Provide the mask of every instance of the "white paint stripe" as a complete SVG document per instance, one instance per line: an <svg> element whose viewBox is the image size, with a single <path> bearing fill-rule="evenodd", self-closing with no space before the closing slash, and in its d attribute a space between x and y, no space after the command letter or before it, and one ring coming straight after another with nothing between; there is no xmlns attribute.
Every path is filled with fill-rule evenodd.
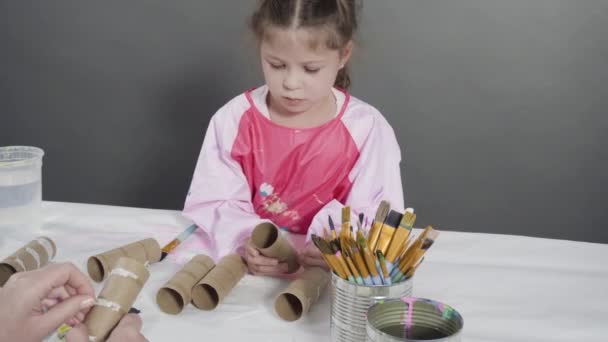
<svg viewBox="0 0 608 342"><path fill-rule="evenodd" d="M47 261L51 261L54 258L55 254L55 252L51 243L48 239L40 237L35 240L37 242L42 246L43 246L45 250L47 253L49 260Z"/></svg>
<svg viewBox="0 0 608 342"><path fill-rule="evenodd" d="M129 278L132 278L136 280L138 279L138 276L134 273L122 268L115 268L111 271L110 275L116 275Z"/></svg>
<svg viewBox="0 0 608 342"><path fill-rule="evenodd" d="M113 311L118 312L121 308L120 304L106 300L107 299L99 298L101 299L97 299L96 304L98 306L100 306L108 308L112 310Z"/></svg>
<svg viewBox="0 0 608 342"><path fill-rule="evenodd" d="M35 259L36 263L37 264L36 269L40 268L41 264L40 255L34 250L32 248L26 247L25 249L27 253L29 253Z"/></svg>
<svg viewBox="0 0 608 342"><path fill-rule="evenodd" d="M26 268L25 265L22 260L17 257L15 257L15 260L25 272L26 271L28 270Z"/></svg>

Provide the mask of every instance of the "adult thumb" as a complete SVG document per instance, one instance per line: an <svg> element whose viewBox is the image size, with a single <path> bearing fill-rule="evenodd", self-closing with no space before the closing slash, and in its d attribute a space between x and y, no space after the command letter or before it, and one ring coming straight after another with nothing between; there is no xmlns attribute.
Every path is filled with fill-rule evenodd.
<svg viewBox="0 0 608 342"><path fill-rule="evenodd" d="M82 310L90 308L95 302L91 296L79 295L77 296L71 297L52 307L49 311L38 317L36 324L41 330L48 331L53 331L62 324L66 322Z"/></svg>

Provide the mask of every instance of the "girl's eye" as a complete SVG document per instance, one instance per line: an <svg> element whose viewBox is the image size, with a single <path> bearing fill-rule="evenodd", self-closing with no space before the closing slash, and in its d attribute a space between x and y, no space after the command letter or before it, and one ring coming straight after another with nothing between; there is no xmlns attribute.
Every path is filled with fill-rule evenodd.
<svg viewBox="0 0 608 342"><path fill-rule="evenodd" d="M269 63L271 67L271 68L276 69L282 69L286 66L282 64L277 64Z"/></svg>
<svg viewBox="0 0 608 342"><path fill-rule="evenodd" d="M317 73L320 69L321 68L307 68L309 67L305 68L305 71L308 73L313 74Z"/></svg>

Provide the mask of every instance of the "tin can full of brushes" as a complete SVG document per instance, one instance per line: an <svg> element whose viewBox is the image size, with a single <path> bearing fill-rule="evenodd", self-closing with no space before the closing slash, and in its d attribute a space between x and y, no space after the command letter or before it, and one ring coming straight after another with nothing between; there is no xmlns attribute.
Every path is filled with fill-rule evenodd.
<svg viewBox="0 0 608 342"><path fill-rule="evenodd" d="M371 306L367 314L367 341L374 342L419 341L448 342L460 342L464 323L461 315L450 306L433 300L411 297L404 297L399 299L393 299L379 302Z"/></svg>
<svg viewBox="0 0 608 342"><path fill-rule="evenodd" d="M331 306L331 341L336 342L361 342L366 341L366 332L367 314L370 307L374 304L381 301L411 296L413 288L413 279L411 278L401 282L390 285L367 286L350 282L332 273Z"/></svg>

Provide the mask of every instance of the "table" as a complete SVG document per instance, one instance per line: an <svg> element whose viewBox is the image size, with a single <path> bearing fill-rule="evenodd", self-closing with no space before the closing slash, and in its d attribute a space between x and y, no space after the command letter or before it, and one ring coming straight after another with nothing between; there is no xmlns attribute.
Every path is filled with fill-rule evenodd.
<svg viewBox="0 0 608 342"><path fill-rule="evenodd" d="M498 341L608 341L608 245L517 236L442 231L436 243L428 253L414 280L414 295L437 300L451 305L461 313L464 319L463 341L477 342ZM202 252L199 236L193 236L180 247L178 253L150 267L151 275L135 304L144 320L143 333L152 341L325 341L329 340L330 291L326 290L307 316L296 322L284 322L273 312L274 297L289 284L290 280L246 275L229 296L213 311L201 311L190 305L178 316L163 314L155 303L156 292L193 254ZM89 256L147 237L155 237L162 246L191 223L175 211L55 202L43 202L44 225L39 229L30 231L12 231L0 236L0 258L4 258L38 235L48 236L56 242L58 251L55 261L73 261L84 273ZM101 284L95 284L96 292L101 289Z"/></svg>

